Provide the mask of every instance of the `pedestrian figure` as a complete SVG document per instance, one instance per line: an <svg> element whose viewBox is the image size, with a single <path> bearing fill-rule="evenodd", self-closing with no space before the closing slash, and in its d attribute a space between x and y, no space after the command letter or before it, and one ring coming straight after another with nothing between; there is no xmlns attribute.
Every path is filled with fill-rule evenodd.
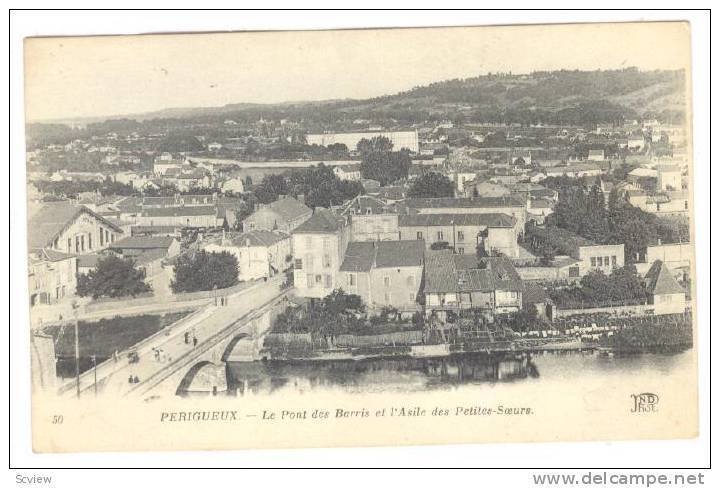
<svg viewBox="0 0 720 488"><path fill-rule="evenodd" d="M132 374L130 374L128 379L128 383L131 384L133 383L133 378Z"/></svg>
<svg viewBox="0 0 720 488"><path fill-rule="evenodd" d="M197 346L198 341L197 337L193 336L193 345L194 347Z"/></svg>
<svg viewBox="0 0 720 488"><path fill-rule="evenodd" d="M184 340L185 344L189 344L190 341L189 332L186 331L184 334Z"/></svg>
<svg viewBox="0 0 720 488"><path fill-rule="evenodd" d="M140 381L137 375L135 377L134 375L133 382L134 383L139 383Z"/></svg>

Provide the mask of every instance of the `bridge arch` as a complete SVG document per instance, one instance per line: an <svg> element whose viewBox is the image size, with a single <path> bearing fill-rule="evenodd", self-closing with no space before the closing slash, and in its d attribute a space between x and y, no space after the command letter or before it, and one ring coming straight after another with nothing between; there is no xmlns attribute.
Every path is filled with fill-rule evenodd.
<svg viewBox="0 0 720 488"><path fill-rule="evenodd" d="M227 391L227 378L224 363L218 365L211 361L201 361L192 366L181 380L175 394L179 396L186 396L192 394L214 394L223 393Z"/></svg>

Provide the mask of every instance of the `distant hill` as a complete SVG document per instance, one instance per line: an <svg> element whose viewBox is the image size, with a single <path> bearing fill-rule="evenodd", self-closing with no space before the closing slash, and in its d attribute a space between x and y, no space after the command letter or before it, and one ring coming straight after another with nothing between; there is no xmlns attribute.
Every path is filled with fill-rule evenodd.
<svg viewBox="0 0 720 488"><path fill-rule="evenodd" d="M141 114L106 117L104 120L127 119L142 121L157 119L198 119L208 122L229 118L244 120L256 120L260 117L302 119L311 124L330 125L356 118L405 124L444 119L472 122L497 122L586 124L619 121L624 118L649 116L677 122L684 120L685 98L685 79L683 71L640 71L634 67L620 70L590 71L567 70L534 72L530 74L489 74L471 78L448 80L417 87L401 93L364 100L333 100L268 104L238 103L219 107L173 108ZM57 123L89 123L103 120L98 118L79 120L53 121Z"/></svg>

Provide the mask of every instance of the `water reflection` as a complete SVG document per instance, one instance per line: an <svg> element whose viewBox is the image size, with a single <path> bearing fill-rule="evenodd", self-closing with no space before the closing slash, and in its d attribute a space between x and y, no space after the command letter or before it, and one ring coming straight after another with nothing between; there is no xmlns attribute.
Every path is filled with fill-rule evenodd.
<svg viewBox="0 0 720 488"><path fill-rule="evenodd" d="M313 361L268 361L247 363L229 363L227 369L228 393L232 395L251 395L266 394L288 389L299 392L308 392L321 387L340 389L350 392L397 391L415 391L448 388L463 384L489 383L539 377L539 371L530 354L519 354L511 355L463 354L440 358L413 358Z"/></svg>

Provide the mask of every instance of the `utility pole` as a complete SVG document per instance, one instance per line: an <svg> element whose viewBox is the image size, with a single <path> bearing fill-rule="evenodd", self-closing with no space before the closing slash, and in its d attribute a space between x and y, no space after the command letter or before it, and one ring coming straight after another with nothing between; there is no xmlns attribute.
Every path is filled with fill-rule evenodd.
<svg viewBox="0 0 720 488"><path fill-rule="evenodd" d="M79 333L78 306L76 302L73 302L72 305L74 322L75 344L75 359L76 381L76 395L78 399L80 396L80 372L79 339Z"/></svg>
<svg viewBox="0 0 720 488"><path fill-rule="evenodd" d="M97 369L96 354L94 354L90 357L92 357L94 374L94 395L97 396Z"/></svg>

